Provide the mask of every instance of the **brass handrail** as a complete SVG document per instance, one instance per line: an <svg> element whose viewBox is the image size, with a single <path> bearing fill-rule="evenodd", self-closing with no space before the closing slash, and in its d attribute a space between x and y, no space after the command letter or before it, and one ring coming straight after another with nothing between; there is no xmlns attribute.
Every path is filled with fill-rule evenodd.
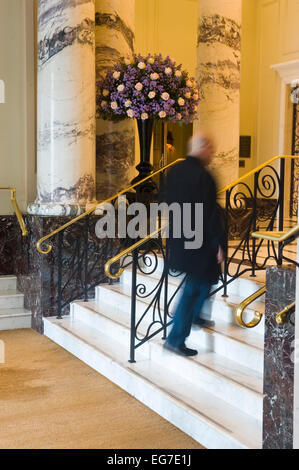
<svg viewBox="0 0 299 470"><path fill-rule="evenodd" d="M23 237L28 236L28 232L25 223L21 212L17 203L16 196L16 188L6 187L0 187L0 190L5 190L10 191L10 197L11 203L15 213L21 229Z"/></svg>
<svg viewBox="0 0 299 470"><path fill-rule="evenodd" d="M284 159L298 159L299 157L299 156L289 155L283 155L279 156L276 156L272 158L255 168L225 187L218 192L218 196L219 195L227 191L239 183L248 178L248 177L253 175L262 169L266 167L272 163L277 160Z"/></svg>
<svg viewBox="0 0 299 470"><path fill-rule="evenodd" d="M299 158L298 156L277 156L270 159L258 167L244 175L235 181L218 192L218 195L220 195L253 174L254 174L261 169L267 166L274 161L283 158L288 158L292 159ZM123 272L121 268L115 276L110 273L110 266L121 259L121 258L137 247L133 246L119 254L111 260L106 263L105 268L105 272L107 276L113 279L118 279ZM144 239L139 242L138 246L141 246L142 244L153 236L153 233Z"/></svg>
<svg viewBox="0 0 299 470"><path fill-rule="evenodd" d="M284 308L281 312L276 315L276 321L278 325L282 325L287 324L289 320L288 318L288 314L296 305L296 303L294 301L293 303Z"/></svg>
<svg viewBox="0 0 299 470"><path fill-rule="evenodd" d="M41 246L47 239L51 238L55 235L64 230L78 221L93 213L97 209L102 205L110 203L118 197L128 192L141 184L171 167L184 160L184 159L180 158L175 161L156 171L152 173L147 177L130 186L114 195L105 200L98 203L90 209L70 221L39 240L36 245L38 251L42 254L47 254L51 252L53 246L49 244L46 250L42 250Z"/></svg>
<svg viewBox="0 0 299 470"><path fill-rule="evenodd" d="M42 250L41 246L44 242L58 233L64 230L78 221L84 218L92 213L100 206L108 203L112 201L121 195L133 189L149 179L153 177L178 163L179 162L185 160L181 158L162 168L140 181L123 190L102 202L98 203L90 209L79 216L73 219L69 222L60 227L38 241L36 246L38 251L42 254L46 254L50 253L52 249L52 245L48 245L46 250ZM219 195L231 188L245 179L271 163L282 158L289 159L295 159L299 156L276 156L267 161L258 167L256 169L252 170L218 192L218 196Z"/></svg>
<svg viewBox="0 0 299 470"><path fill-rule="evenodd" d="M279 243L283 242L287 240L298 233L299 231L299 224L292 228L288 231L280 232L279 231L275 232L276 231L270 232L264 231L254 232L252 233L252 237L259 239L264 239L277 242Z"/></svg>
<svg viewBox="0 0 299 470"><path fill-rule="evenodd" d="M115 274L111 274L110 271L111 266L121 259L123 257L130 253L145 243L149 240L153 238L160 233L164 229L161 227L146 237L144 239L140 240L122 252L121 254L117 255L108 261L105 265L105 273L109 278L113 279L117 279L121 276L124 271L124 267L120 267L117 273Z"/></svg>
<svg viewBox="0 0 299 470"><path fill-rule="evenodd" d="M236 311L236 320L239 325L243 328L248 328L250 329L256 327L261 321L263 315L262 313L258 311L254 311L254 318L248 323L246 323L243 319L243 314L246 308L253 302L263 295L266 291L266 286L264 286L256 292L243 301L237 308Z"/></svg>

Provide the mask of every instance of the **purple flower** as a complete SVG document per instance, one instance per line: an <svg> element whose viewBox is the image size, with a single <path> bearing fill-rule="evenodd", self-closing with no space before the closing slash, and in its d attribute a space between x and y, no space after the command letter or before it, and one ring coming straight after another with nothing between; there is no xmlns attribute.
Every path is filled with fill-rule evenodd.
<svg viewBox="0 0 299 470"><path fill-rule="evenodd" d="M197 107L199 100L198 85L188 73L182 69L182 65L177 65L174 60L169 57L163 58L161 54L143 56L139 54L133 56L131 63L123 58L115 67L108 70L105 76L97 82L97 110L99 117L109 120L118 121L132 116L132 111L138 120L143 114L143 120L146 116L156 119L162 118L167 120L191 122L197 118ZM128 102L130 102L130 112L128 116Z"/></svg>

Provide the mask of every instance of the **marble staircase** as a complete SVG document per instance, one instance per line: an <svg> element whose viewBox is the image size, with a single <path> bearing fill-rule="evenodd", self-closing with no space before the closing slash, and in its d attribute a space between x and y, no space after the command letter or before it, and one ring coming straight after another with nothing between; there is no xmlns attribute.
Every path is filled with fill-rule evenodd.
<svg viewBox="0 0 299 470"><path fill-rule="evenodd" d="M0 330L5 330L20 329L31 328L31 312L24 308L24 295L17 290L17 279L13 276L0 276Z"/></svg>
<svg viewBox="0 0 299 470"><path fill-rule="evenodd" d="M59 320L55 318L44 318L45 335L89 365L206 447L212 449L251 449L260 448L262 444L263 368L263 322L254 330L244 330L235 323L234 313L237 305L248 296L260 288L261 284L257 280L240 278L229 286L229 298L223 299L220 292L206 303L204 313L211 313L217 325L211 329L194 328L186 344L199 350L199 355L194 358L181 357L164 350L160 334L136 350L136 364L129 364L131 285L131 271L127 267L119 284L112 285L104 284L97 287L95 299L85 303L77 301L72 304L70 316ZM137 282L145 285L149 291L155 286L162 269L162 263L159 259L159 264L154 274L148 276L138 271ZM150 298L137 300L136 313L138 320L146 308ZM261 299L246 310L246 316L251 317L254 307L263 310L265 302ZM182 279L169 277L169 294L173 293ZM139 327L140 335L145 335L150 319L146 317Z"/></svg>

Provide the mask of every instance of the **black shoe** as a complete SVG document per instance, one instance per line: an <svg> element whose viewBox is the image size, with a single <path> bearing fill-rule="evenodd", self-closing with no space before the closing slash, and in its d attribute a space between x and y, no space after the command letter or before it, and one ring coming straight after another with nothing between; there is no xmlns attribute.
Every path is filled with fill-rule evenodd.
<svg viewBox="0 0 299 470"><path fill-rule="evenodd" d="M194 319L193 324L198 326L202 328L210 328L215 326L215 322L213 321L202 319L199 318L195 320Z"/></svg>
<svg viewBox="0 0 299 470"><path fill-rule="evenodd" d="M166 342L164 346L164 348L179 355L187 357L192 357L197 355L199 351L188 348L184 345L179 347L175 347Z"/></svg>

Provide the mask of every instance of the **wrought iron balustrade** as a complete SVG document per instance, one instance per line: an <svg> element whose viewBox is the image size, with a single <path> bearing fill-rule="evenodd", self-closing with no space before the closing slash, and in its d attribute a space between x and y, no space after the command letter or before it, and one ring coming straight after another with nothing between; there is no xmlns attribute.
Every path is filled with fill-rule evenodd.
<svg viewBox="0 0 299 470"><path fill-rule="evenodd" d="M96 286L107 281L104 271L105 262L126 247L131 245L135 242L129 238L123 239L113 238L99 239L96 235L96 224L101 216L96 214L105 210L105 204L111 203L117 208L118 196L128 195L131 202L136 201L144 196L139 189L143 183L159 174L163 173L183 159L179 159L145 178L96 205L81 215L71 220L39 240L36 246L38 251L43 255L52 256L52 264L58 267L53 279L49 279L52 287L53 294L57 299L57 318L60 319L69 312L69 306L75 300L87 300L93 297Z"/></svg>
<svg viewBox="0 0 299 470"><path fill-rule="evenodd" d="M93 295L94 289L100 283L118 279L125 269L131 269L131 340L130 361L134 363L136 350L155 336L160 335L165 339L167 335L167 329L171 325L173 307L184 281L183 273L170 272L168 266L168 248L163 237L162 229L143 240L102 240L96 239L95 226L97 219L95 208L71 221L38 242L37 246L40 252L46 254L51 252L51 246L43 250L42 246L49 238L53 238L54 255L57 266L57 313L59 318L68 311L67 307L73 300L82 298L86 301ZM275 157L230 185L219 192L219 196L225 195L224 214L227 228L228 240L222 279L210 295L222 291L225 297L228 293L228 286L242 275L249 273L254 277L258 271L264 271L269 264L280 266L285 258L283 251L284 245L282 241L278 245L272 240L254 238L251 233L261 229L267 232L275 230L284 231L284 223L285 159L291 157ZM243 220L243 226L237 241L230 237L232 224L237 220ZM169 294L169 282L171 277L180 278L174 290ZM127 192L143 182L140 182L110 198L106 202L115 202L118 196ZM172 164L149 176L149 178L165 172ZM148 283L143 281L139 274L152 280ZM110 259L105 268L106 278L104 272L104 264Z"/></svg>

